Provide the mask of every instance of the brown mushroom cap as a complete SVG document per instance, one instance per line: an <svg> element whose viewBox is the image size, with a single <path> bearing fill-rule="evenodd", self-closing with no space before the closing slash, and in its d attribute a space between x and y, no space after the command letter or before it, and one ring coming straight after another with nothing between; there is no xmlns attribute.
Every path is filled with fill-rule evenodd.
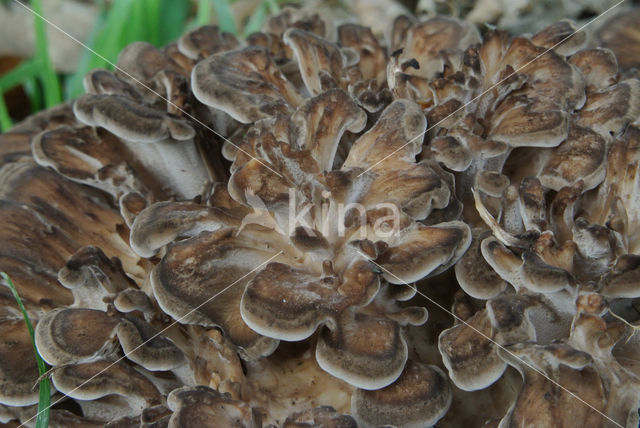
<svg viewBox="0 0 640 428"><path fill-rule="evenodd" d="M495 297L505 289L507 284L487 263L482 256L480 246L484 238L488 235L489 231L478 228L472 229L473 241L469 248L462 257L459 262L455 264L455 272L458 282L463 290L472 297L480 299L489 299Z"/></svg>
<svg viewBox="0 0 640 428"><path fill-rule="evenodd" d="M390 203L401 209L415 219L424 219L435 209L445 208L449 202L451 194L450 190L439 172L426 161L415 163L415 156L421 151L421 143L426 127L424 116L418 105L409 100L399 99L387 106L374 125L352 145L340 171L333 171L327 175L327 181L332 190L333 197L339 202L348 203L358 202L368 208L374 208L377 204Z"/></svg>
<svg viewBox="0 0 640 428"><path fill-rule="evenodd" d="M194 141L195 131L186 120L119 95L99 95L85 94L74 102L74 112L79 121L89 125L103 127L122 139L125 149L134 156L132 161L139 170L139 175L146 178L150 187L184 199L196 196L210 176L200 152ZM116 196L131 190L136 191L141 188L133 183L129 187L121 190ZM126 168L126 164L121 161L112 166L116 168ZM108 174L108 170L100 170L104 174Z"/></svg>
<svg viewBox="0 0 640 428"><path fill-rule="evenodd" d="M497 352L501 345L520 342L535 339L536 334L528 314L528 304L526 300L516 295L503 295L488 301L484 310L479 311L466 321L443 331L440 335L438 341L438 348L449 373L451 379L461 390L470 391L486 388L501 377L507 365Z"/></svg>
<svg viewBox="0 0 640 428"><path fill-rule="evenodd" d="M132 316L128 316L117 326L117 336L124 352L128 359L139 364L148 370L155 371L173 369L183 364L185 360L184 355L171 341L163 337L159 336L157 331L144 321Z"/></svg>
<svg viewBox="0 0 640 428"><path fill-rule="evenodd" d="M0 204L1 217L6 220L0 234L4 244L0 252L0 268L10 275L23 299L36 303L45 309L68 305L73 302L72 293L57 282L57 272L77 250L90 243L99 245L108 254L119 254L128 272L139 276L142 270L136 265L138 257L131 257L132 253L116 229L122 220L104 194L69 181L50 171L25 161L5 165L6 171L0 170L1 191L3 200Z"/></svg>
<svg viewBox="0 0 640 428"><path fill-rule="evenodd" d="M600 48L594 48L592 49L584 49L571 56L570 63L578 67L585 79L587 91L595 91L602 90L616 82L618 78L618 64L615 54L610 49Z"/></svg>
<svg viewBox="0 0 640 428"><path fill-rule="evenodd" d="M390 52L403 48L400 61L408 60L414 58L419 62L420 68L411 73L428 78L432 78L443 69L443 65L449 61L449 55L453 56L457 52L459 53L468 46L480 42L480 36L475 26L469 23L445 17L432 18L426 21L413 23L409 17L401 16L394 21L390 46Z"/></svg>
<svg viewBox="0 0 640 428"><path fill-rule="evenodd" d="M389 247L377 261L386 269L383 275L386 280L393 284L400 284L413 282L428 275L434 275L446 270L459 260L469 247L471 243L471 232L468 226L463 222L455 221L431 226L418 225L403 232L397 242L391 242Z"/></svg>
<svg viewBox="0 0 640 428"><path fill-rule="evenodd" d="M29 156L30 152L31 138L40 132L61 126L75 123L71 105L68 103L60 105L33 115L21 122L16 124L7 132L0 134L0 166Z"/></svg>
<svg viewBox="0 0 640 428"><path fill-rule="evenodd" d="M258 414L246 403L232 399L229 394L224 394L205 386L197 386L195 387L185 387L172 391L167 398L167 403L170 409L174 412L169 421L168 428L185 428L211 426L221 426L239 428L258 428L262 425Z"/></svg>
<svg viewBox="0 0 640 428"><path fill-rule="evenodd" d="M75 308L73 309L57 309L50 312L40 320L36 328L36 344L39 353L46 362L54 366L91 360L113 353L115 349L113 340L115 336L116 328L120 321L119 316L111 316L99 310Z"/></svg>
<svg viewBox="0 0 640 428"><path fill-rule="evenodd" d="M342 74L348 63L347 55L334 44L310 32L294 28L290 28L283 35L283 42L293 50L303 82L311 95L315 96L329 89L336 87L341 87Z"/></svg>
<svg viewBox="0 0 640 428"><path fill-rule="evenodd" d="M104 69L94 69L84 76L83 82L85 90L88 93L94 94L115 95L120 95L141 102L143 97L130 85L109 71Z"/></svg>
<svg viewBox="0 0 640 428"><path fill-rule="evenodd" d="M578 31L576 24L574 22L565 19L552 24L546 27L534 35L531 40L535 45L550 49L553 48L555 52L565 56L569 56L582 48L586 44L587 36L584 31Z"/></svg>
<svg viewBox="0 0 640 428"><path fill-rule="evenodd" d="M126 150L113 134L89 127L83 128L60 127L37 135L32 142L32 151L34 158L39 165L53 168L60 174L69 179L83 184L87 184L110 193L116 198L125 193L132 191L140 191L146 193L144 185L140 182L132 168L123 160L127 158Z"/></svg>
<svg viewBox="0 0 640 428"><path fill-rule="evenodd" d="M136 311L146 312L152 307L151 302L146 293L141 290L133 288L124 290L117 295L113 302L114 305L117 310L122 313L126 313Z"/></svg>
<svg viewBox="0 0 640 428"><path fill-rule="evenodd" d="M126 396L132 411L132 415L138 414L145 406L160 404L161 398L159 391L146 377L123 362L114 363L107 360L97 360L93 362L66 365L55 369L52 374L52 381L59 391L74 398L81 400L93 400L112 395Z"/></svg>
<svg viewBox="0 0 640 428"><path fill-rule="evenodd" d="M81 122L91 126L102 126L120 138L130 141L144 143L152 143L162 141L168 138L176 140L190 140L195 134L193 128L184 120L169 116L161 111L145 106L125 97L116 95L106 95L86 94L79 97L74 104L74 113Z"/></svg>
<svg viewBox="0 0 640 428"><path fill-rule="evenodd" d="M109 259L99 247L88 246L80 249L74 254L58 272L58 279L61 284L72 291L74 298L74 306L79 307L106 310L107 305L106 299L127 288L136 286L135 282L125 273L119 259L115 257Z"/></svg>
<svg viewBox="0 0 640 428"><path fill-rule="evenodd" d="M494 334L488 314L483 309L466 321L473 329L464 324L458 325L443 331L439 336L438 347L444 363L448 370L450 378L458 388L467 391L482 389L494 383L502 374L506 368L506 363L496 355L494 343L487 338L491 338ZM478 333L479 330L484 336Z"/></svg>
<svg viewBox="0 0 640 428"><path fill-rule="evenodd" d="M343 316L347 320L339 320L342 328L332 331L327 328L321 330L316 350L316 359L321 368L334 376L344 380L357 387L368 390L374 390L382 388L394 382L401 374L408 358L408 350L406 342L397 323L390 320L348 310Z"/></svg>
<svg viewBox="0 0 640 428"><path fill-rule="evenodd" d="M309 150L321 171L328 171L332 169L341 138L346 130L354 133L359 132L365 127L367 120L365 112L360 109L349 95L340 89L331 89L303 103L291 117L290 133L292 146L301 149Z"/></svg>
<svg viewBox="0 0 640 428"><path fill-rule="evenodd" d="M334 311L341 310L349 303L368 304L379 287L378 279L371 274L372 266L361 261L353 264L343 278L325 277L281 263L270 263L251 281L242 297L240 309L244 321L255 331L261 334L283 340L297 341L307 338L322 324L329 322L334 325ZM357 289L357 293L339 293L340 287L344 290Z"/></svg>
<svg viewBox="0 0 640 428"><path fill-rule="evenodd" d="M248 47L243 49L213 55L197 64L193 69L191 77L192 91L198 100L207 105L223 111L242 123L250 123L269 116L289 113L290 109L302 103L302 97L297 90L284 76L278 68L266 49L258 47Z"/></svg>
<svg viewBox="0 0 640 428"><path fill-rule="evenodd" d="M612 136L618 136L623 132L628 124L636 120L640 112L640 81L637 79L627 79L621 81L598 92L591 93L582 109L580 110L577 122L578 125L592 130L597 132L606 139L610 140Z"/></svg>
<svg viewBox="0 0 640 428"><path fill-rule="evenodd" d="M185 77L189 74L178 63L162 51L149 43L145 42L134 42L124 47L118 56L117 67L115 73L117 77L129 83L149 100L154 100L158 96L150 91L158 89L154 80L157 75L164 71L181 74Z"/></svg>
<svg viewBox="0 0 640 428"><path fill-rule="evenodd" d="M214 231L226 226L239 225L239 220L220 209L208 207L192 202L158 202L146 208L136 216L131 229L130 242L131 248L142 257L150 257L163 247L177 238L181 238L198 235L201 231Z"/></svg>
<svg viewBox="0 0 640 428"><path fill-rule="evenodd" d="M199 235L171 245L160 263L151 274L151 283L154 295L163 311L182 323L195 324L211 327L221 327L235 344L242 347L249 355L262 355L271 353L277 344L274 340L262 337L246 326L240 315L239 302L246 283L252 278L246 274L274 255L272 250L259 247L255 240L247 239L238 239L244 235L233 236L234 230L226 228L215 232L204 232Z"/></svg>
<svg viewBox="0 0 640 428"><path fill-rule="evenodd" d="M219 26L210 25L206 25L186 33L181 36L178 40L178 48L181 53L194 60L205 58L213 54L234 49L239 46L238 40L230 33L220 31Z"/></svg>
<svg viewBox="0 0 640 428"><path fill-rule="evenodd" d="M352 397L351 411L355 418L362 427L377 427L383 425L407 428L417 428L435 425L437 421L441 419L449 408L452 398L451 388L444 374L439 368L409 360L402 374L396 382L382 389L371 391L358 389Z"/></svg>

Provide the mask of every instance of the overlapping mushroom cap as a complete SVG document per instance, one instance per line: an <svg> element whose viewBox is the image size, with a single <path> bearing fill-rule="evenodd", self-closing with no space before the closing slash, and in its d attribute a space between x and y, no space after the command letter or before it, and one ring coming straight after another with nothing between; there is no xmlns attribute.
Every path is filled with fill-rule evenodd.
<svg viewBox="0 0 640 428"><path fill-rule="evenodd" d="M196 98L215 109L223 109L240 122L255 122L233 155L228 191L218 187L200 204L193 202L158 203L143 210L133 223L131 245L141 256L151 256L168 244L161 261L150 277L155 296L164 311L183 322L220 327L250 358L270 353L276 343L265 339L295 341L305 339L320 329L315 354L322 368L355 386L375 390L391 383L401 374L407 358L407 346L400 326L425 322L424 309L395 307L395 284L414 281L449 268L465 251L470 241L469 228L458 220L430 225L420 223L434 210L444 210L452 199L450 176L431 161L415 162L427 121L418 106L410 100L397 100L385 108L371 126L366 127L367 114L341 86L344 56L338 46L303 30L295 29L283 33L285 42L306 55L296 57L305 87L296 87L280 71L268 50L254 46L210 56L193 67L192 82ZM355 141L344 132L363 132ZM400 156L385 159L387 154L400 149ZM392 274L380 275L377 263Z"/></svg>

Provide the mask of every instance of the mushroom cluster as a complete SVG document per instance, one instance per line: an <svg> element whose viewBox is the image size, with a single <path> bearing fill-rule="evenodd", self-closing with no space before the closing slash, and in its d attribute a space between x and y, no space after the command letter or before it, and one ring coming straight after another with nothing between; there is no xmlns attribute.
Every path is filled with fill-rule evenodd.
<svg viewBox="0 0 640 428"><path fill-rule="evenodd" d="M35 116L0 137L1 246L0 265L13 279L36 326L36 349L50 366L53 389L51 421L54 426L410 427L472 423L490 426L637 425L640 394L640 341L635 335L640 317L640 200L638 195L640 84L635 70L619 64L613 51L595 45L569 21L561 21L528 38L491 30L482 35L472 23L441 17L421 21L405 15L394 20L388 40L380 41L369 28L351 22L335 26L318 16L286 8L243 42L211 25L195 29L162 50L139 41L121 51L115 72L95 69L85 77L86 94L71 103ZM0 288L0 420L33 423L39 394L32 387L39 377L27 329L7 287ZM453 310L427 324L427 301ZM491 394L495 403L474 414L482 395Z"/></svg>

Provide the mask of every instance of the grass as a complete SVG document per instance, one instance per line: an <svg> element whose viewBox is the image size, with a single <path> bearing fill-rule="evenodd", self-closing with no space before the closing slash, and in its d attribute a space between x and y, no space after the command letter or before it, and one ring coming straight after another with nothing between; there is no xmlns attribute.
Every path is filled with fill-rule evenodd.
<svg viewBox="0 0 640 428"><path fill-rule="evenodd" d="M238 28L234 19L232 5L235 0L94 0L99 7L99 13L87 42L88 47L109 61L106 61L88 50L84 50L74 73L62 76L56 73L51 62L45 29L48 24L38 17L34 16L33 30L36 37L36 47L34 56L0 77L0 94L18 85L24 85L29 95L33 112L59 104L64 99L69 100L75 98L84 92L82 81L85 74L95 68L113 69L109 62L115 63L122 48L133 41L147 41L158 47L176 39L187 29L217 21L223 31L229 32L239 37L244 37L260 29L269 13L277 13L283 0L265 0L259 3L242 28ZM2 96L0 96L0 132L6 132L12 125L12 119ZM38 14L42 15L42 0L31 0L30 7ZM0 0L0 7L10 6L15 0Z"/></svg>
<svg viewBox="0 0 640 428"><path fill-rule="evenodd" d="M8 285L21 311L29 333L37 362L40 379L39 382L39 394L38 411L36 421L36 428L44 428L48 427L50 411L50 406L51 388L49 379L46 375L47 367L36 349L33 325L30 319L19 295L10 277L4 272L0 272L0 275Z"/></svg>

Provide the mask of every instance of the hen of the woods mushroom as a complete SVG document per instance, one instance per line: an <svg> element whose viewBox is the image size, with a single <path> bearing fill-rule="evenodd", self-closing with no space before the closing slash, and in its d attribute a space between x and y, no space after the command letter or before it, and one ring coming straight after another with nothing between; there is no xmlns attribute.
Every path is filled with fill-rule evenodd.
<svg viewBox="0 0 640 428"><path fill-rule="evenodd" d="M86 94L73 102L35 116L0 137L1 244L0 269L12 277L36 325L36 349L52 368L54 426L169 426L318 427L529 426L637 426L640 394L640 325L640 128L640 80L629 59L597 45L636 31L631 20L621 27L614 19L589 36L581 32L556 46L576 29L570 21L559 22L530 37L514 37L495 29L481 35L474 25L446 18L397 17L384 43L368 28L352 23L334 26L319 17L288 8L243 42L211 25L193 31L161 50L144 43L134 43L121 52L115 73L97 69L85 77ZM32 423L39 394L33 387L39 375L26 328L7 288L0 288L0 420ZM639 42L619 54L634 56Z"/></svg>

